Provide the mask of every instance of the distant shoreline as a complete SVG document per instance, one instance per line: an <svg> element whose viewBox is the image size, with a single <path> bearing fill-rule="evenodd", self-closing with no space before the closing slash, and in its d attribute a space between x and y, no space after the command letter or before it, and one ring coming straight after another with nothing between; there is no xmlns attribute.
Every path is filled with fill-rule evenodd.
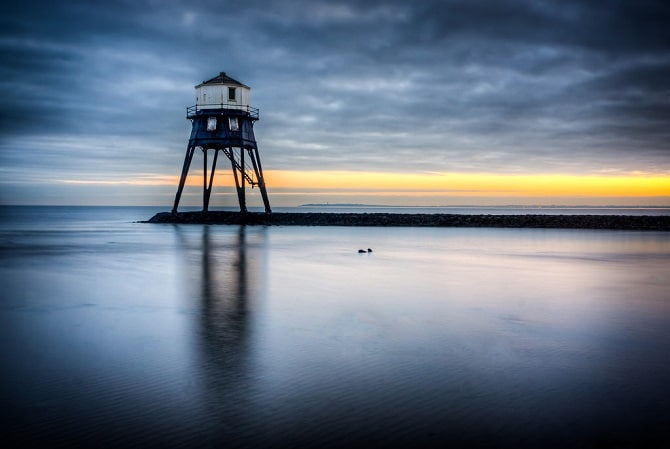
<svg viewBox="0 0 670 449"><path fill-rule="evenodd" d="M454 205L431 205L427 206L405 205L388 205L376 204L354 203L307 203L296 206L300 208L326 208L330 207L341 208L377 208L381 209L385 208L392 209L467 209L526 209L530 210L539 209L605 209L670 209L670 206L646 205L564 205L557 204L543 205L526 205L518 204L490 205L476 205L472 204Z"/></svg>
<svg viewBox="0 0 670 449"><path fill-rule="evenodd" d="M293 213L275 212L271 214L252 212L244 214L226 211L213 211L208 213L198 212L159 213L143 223L211 224L234 225L316 226L435 227L472 227L594 229L670 231L670 216L594 215L545 215L529 214L525 215L451 214L409 214L387 213L339 213L307 212Z"/></svg>

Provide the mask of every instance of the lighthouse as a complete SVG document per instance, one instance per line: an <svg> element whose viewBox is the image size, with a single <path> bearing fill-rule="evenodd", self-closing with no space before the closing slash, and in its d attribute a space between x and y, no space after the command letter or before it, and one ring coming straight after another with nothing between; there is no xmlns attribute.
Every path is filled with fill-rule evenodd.
<svg viewBox="0 0 670 449"><path fill-rule="evenodd" d="M197 148L203 152L203 211L207 212L211 195L219 153L223 153L230 162L241 212L247 213L245 190L247 183L251 188L258 187L262 197L266 213L271 213L259 153L252 126L259 118L259 110L250 106L250 87L243 84L230 77L223 71L219 75L196 86L196 104L186 108L186 118L193 123L172 212L176 213L191 163ZM212 157L210 166L207 159L210 153Z"/></svg>

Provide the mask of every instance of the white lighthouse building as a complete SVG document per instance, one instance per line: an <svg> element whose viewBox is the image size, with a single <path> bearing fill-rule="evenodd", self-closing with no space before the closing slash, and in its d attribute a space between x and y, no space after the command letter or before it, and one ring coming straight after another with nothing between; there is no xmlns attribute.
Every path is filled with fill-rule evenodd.
<svg viewBox="0 0 670 449"><path fill-rule="evenodd" d="M196 147L203 151L203 211L207 213L218 158L220 151L229 159L233 173L241 212L246 212L245 185L258 186L262 197L266 213L271 213L269 201L266 190L259 153L252 126L259 118L259 110L250 106L250 87L231 78L223 71L219 75L196 86L196 104L187 108L187 119L191 120L192 128L173 209L176 213ZM208 155L209 151L213 152L211 167L208 166Z"/></svg>
<svg viewBox="0 0 670 449"><path fill-rule="evenodd" d="M221 72L219 76L195 86L196 92L196 107L201 110L208 109L240 109L245 110L250 107L250 88L247 86L227 76L225 72Z"/></svg>

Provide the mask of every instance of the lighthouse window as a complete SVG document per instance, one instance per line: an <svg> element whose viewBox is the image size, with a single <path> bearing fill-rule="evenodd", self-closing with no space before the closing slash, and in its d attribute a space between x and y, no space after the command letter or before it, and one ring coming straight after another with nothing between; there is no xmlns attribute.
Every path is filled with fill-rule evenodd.
<svg viewBox="0 0 670 449"><path fill-rule="evenodd" d="M209 117L207 121L207 131L216 131L217 121L216 117Z"/></svg>
<svg viewBox="0 0 670 449"><path fill-rule="evenodd" d="M237 117L230 117L229 120L229 127L231 131L237 131L239 130L239 126Z"/></svg>
<svg viewBox="0 0 670 449"><path fill-rule="evenodd" d="M236 89L232 87L229 87L228 90L228 100L231 101L236 101Z"/></svg>

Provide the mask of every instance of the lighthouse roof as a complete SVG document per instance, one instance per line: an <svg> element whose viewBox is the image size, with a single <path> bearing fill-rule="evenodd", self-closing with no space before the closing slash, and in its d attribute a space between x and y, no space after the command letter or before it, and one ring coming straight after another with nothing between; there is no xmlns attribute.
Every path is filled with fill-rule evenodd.
<svg viewBox="0 0 670 449"><path fill-rule="evenodd" d="M234 85L250 89L250 87L245 85L234 79L230 77L224 72L220 72L217 76L209 80L203 82L195 87L197 88L206 85Z"/></svg>

